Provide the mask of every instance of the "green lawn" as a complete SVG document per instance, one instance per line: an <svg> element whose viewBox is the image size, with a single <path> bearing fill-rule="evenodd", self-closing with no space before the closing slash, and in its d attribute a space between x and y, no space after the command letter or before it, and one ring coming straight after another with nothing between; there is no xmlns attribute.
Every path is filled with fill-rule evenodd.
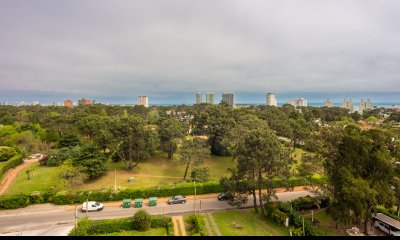
<svg viewBox="0 0 400 240"><path fill-rule="evenodd" d="M335 223L330 216L327 215L325 209L324 209L317 212L314 209L314 218L318 220L320 223L320 230L321 230L327 234L329 236L339 236L344 234L339 230L341 229L336 229L336 225ZM311 211L307 211L303 212L303 215L308 218L311 218Z"/></svg>
<svg viewBox="0 0 400 240"><path fill-rule="evenodd" d="M9 189L7 190L5 194L10 194L27 193L31 193L34 191L49 191L51 187L60 187L60 183L59 176L61 168L59 167L46 167L42 166L41 167L39 163L35 163L30 166L20 171L16 179ZM24 172L28 169L34 170L32 172L32 179L28 181L26 172Z"/></svg>
<svg viewBox="0 0 400 240"><path fill-rule="evenodd" d="M88 182L78 187L77 190L92 190L106 188L114 186L114 169L118 170L116 176L118 186L130 188L144 188L171 184L181 182L184 174L185 166L178 164L177 158L171 159L167 159L166 154L158 154L151 159L141 163L130 171L125 170L123 162L116 162L108 161L106 165L109 170L106 174L99 178ZM19 173L16 180L5 194L11 194L24 193L28 194L34 191L47 191L54 186L61 187L59 175L62 167L48 167L39 165L39 163L36 163L26 169L33 169L33 179L28 181L25 169ZM233 166L234 164L230 157L222 157L212 156L203 163L210 168L210 180L217 180L224 175L228 175L226 169ZM135 177L135 182L128 182L128 179L133 176ZM187 174L190 176L190 172ZM134 176L138 174L140 176Z"/></svg>
<svg viewBox="0 0 400 240"><path fill-rule="evenodd" d="M289 236L289 229L283 226L279 225L272 220L268 219L261 219L259 215L254 212L254 209L247 209L243 210L233 210L221 212L216 212L212 214L217 224L222 236ZM242 225L241 229L236 228L232 225L236 223Z"/></svg>
<svg viewBox="0 0 400 240"><path fill-rule="evenodd" d="M167 236L167 233L165 228L153 228L149 230L144 232L136 231L124 231L112 233L96 235L97 236Z"/></svg>

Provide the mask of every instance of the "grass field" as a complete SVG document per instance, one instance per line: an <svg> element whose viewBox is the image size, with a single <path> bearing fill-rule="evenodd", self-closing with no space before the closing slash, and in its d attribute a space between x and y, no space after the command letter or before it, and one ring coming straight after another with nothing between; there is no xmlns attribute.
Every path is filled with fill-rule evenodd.
<svg viewBox="0 0 400 240"><path fill-rule="evenodd" d="M338 228L336 228L336 225L332 218L326 214L326 209L322 209L318 211L314 210L314 218L318 220L320 223L320 230L321 230L327 234L327 236L342 236L346 235L345 231L346 227L345 226L341 226ZM311 218L311 211L305 211L301 214L307 218Z"/></svg>
<svg viewBox="0 0 400 240"><path fill-rule="evenodd" d="M212 213L213 216L222 236L289 236L289 229L283 226L281 226L269 219L261 219L259 215L254 212L254 209L247 209L243 210L234 210L219 212ZM236 228L232 225L236 223L243 227L240 229Z"/></svg>
<svg viewBox="0 0 400 240"><path fill-rule="evenodd" d="M147 161L141 163L130 171L125 170L123 162L116 162L108 161L106 165L109 170L106 174L97 179L88 182L78 187L77 190L90 190L106 188L114 186L114 169L117 170L116 178L118 186L130 188L144 188L181 182L184 174L185 166L179 164L177 158L171 160L167 159L166 154L160 154ZM52 167L40 166L39 163L36 163L20 172L15 181L5 194L11 194L24 193L28 194L34 191L46 191L55 186L60 187L60 177L61 167ZM218 180L221 176L230 174L225 170L229 167L234 166L234 163L230 157L222 157L212 156L204 161L205 166L208 166L210 170L210 180ZM33 176L28 182L25 170L33 168ZM129 177L135 177L135 182L128 182ZM187 174L190 176L190 172Z"/></svg>
<svg viewBox="0 0 400 240"><path fill-rule="evenodd" d="M165 228L153 228L149 230L144 232L136 231L124 231L112 233L96 235L97 236L167 236L167 233Z"/></svg>
<svg viewBox="0 0 400 240"><path fill-rule="evenodd" d="M60 187L60 180L59 176L61 168L59 167L46 167L42 166L41 167L39 163L35 163L30 166L26 168L19 172L17 177L15 181L11 186L4 194L32 193L34 191L49 191L51 187ZM32 179L30 180L27 179L27 175L25 171L29 169L32 169Z"/></svg>

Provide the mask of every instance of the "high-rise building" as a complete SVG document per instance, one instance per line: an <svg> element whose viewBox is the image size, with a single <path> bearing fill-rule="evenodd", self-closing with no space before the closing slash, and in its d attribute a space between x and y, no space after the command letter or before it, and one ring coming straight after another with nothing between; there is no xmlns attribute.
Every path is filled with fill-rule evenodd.
<svg viewBox="0 0 400 240"><path fill-rule="evenodd" d="M364 110L369 110L373 109L371 100L369 99L366 100L368 101L364 101L363 99L361 99L359 105L359 113L362 114Z"/></svg>
<svg viewBox="0 0 400 240"><path fill-rule="evenodd" d="M210 104L214 104L215 102L215 96L214 92L207 92L206 95L206 103Z"/></svg>
<svg viewBox="0 0 400 240"><path fill-rule="evenodd" d="M297 99L293 99L288 102L290 104L296 107L307 107L307 100L303 98L295 98Z"/></svg>
<svg viewBox="0 0 400 240"><path fill-rule="evenodd" d="M142 105L146 107L150 106L148 104L148 97L146 96L139 96L138 99L138 105Z"/></svg>
<svg viewBox="0 0 400 240"><path fill-rule="evenodd" d="M228 93L223 93L222 96L222 101L226 101L224 102L228 103L229 106L235 106L235 96L233 92L226 92Z"/></svg>
<svg viewBox="0 0 400 240"><path fill-rule="evenodd" d="M201 104L202 102L202 93L201 92L197 92L196 95L196 104Z"/></svg>
<svg viewBox="0 0 400 240"><path fill-rule="evenodd" d="M324 103L324 106L327 107L333 107L334 106L332 101L329 100L331 99L327 99Z"/></svg>
<svg viewBox="0 0 400 240"><path fill-rule="evenodd" d="M64 101L64 106L67 107L73 107L73 101L69 99L68 99Z"/></svg>
<svg viewBox="0 0 400 240"><path fill-rule="evenodd" d="M80 100L78 100L78 104L79 106L90 105L92 104L92 101L88 99L83 98Z"/></svg>
<svg viewBox="0 0 400 240"><path fill-rule="evenodd" d="M352 111L354 110L354 105L352 99L346 100L348 99L344 99L344 101L342 103L341 107Z"/></svg>
<svg viewBox="0 0 400 240"><path fill-rule="evenodd" d="M267 93L266 98L266 105L273 106L277 106L277 100L275 94L276 93Z"/></svg>

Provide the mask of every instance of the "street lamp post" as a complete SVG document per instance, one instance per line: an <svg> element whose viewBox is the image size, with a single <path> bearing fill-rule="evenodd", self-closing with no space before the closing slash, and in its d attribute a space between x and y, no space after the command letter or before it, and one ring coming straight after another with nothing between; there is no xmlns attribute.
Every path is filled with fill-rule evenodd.
<svg viewBox="0 0 400 240"><path fill-rule="evenodd" d="M196 185L194 180L194 188L195 192L194 203L194 214L196 214Z"/></svg>
<svg viewBox="0 0 400 240"><path fill-rule="evenodd" d="M90 191L87 196L86 203L86 219L88 216L88 202L89 196L91 193L91 191Z"/></svg>

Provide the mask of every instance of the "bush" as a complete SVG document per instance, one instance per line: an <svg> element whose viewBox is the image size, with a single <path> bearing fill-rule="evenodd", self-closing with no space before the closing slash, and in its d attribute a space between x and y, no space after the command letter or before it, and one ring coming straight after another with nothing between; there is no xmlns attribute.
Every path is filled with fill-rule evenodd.
<svg viewBox="0 0 400 240"><path fill-rule="evenodd" d="M316 209L320 207L321 208L327 207L329 204L329 198L323 198L321 199L317 197L305 196L307 197L300 197L292 201L291 203L293 207L294 208L299 211L306 210Z"/></svg>
<svg viewBox="0 0 400 240"><path fill-rule="evenodd" d="M69 234L69 236L89 236L89 235L88 231L93 221L87 219L87 217L82 218L84 219L79 220L78 225L77 223L77 228L73 228Z"/></svg>
<svg viewBox="0 0 400 240"><path fill-rule="evenodd" d="M293 236L303 236L303 232L302 228L295 228L294 230L293 228L292 235Z"/></svg>
<svg viewBox="0 0 400 240"><path fill-rule="evenodd" d="M272 212L274 209L274 208L271 203L265 203L264 206L266 216L267 216L271 217L272 213Z"/></svg>
<svg viewBox="0 0 400 240"><path fill-rule="evenodd" d="M10 196L0 199L0 208L7 209L12 209L23 208L29 205L30 204L30 200L29 196L22 194L18 194L20 195L14 195L10 197Z"/></svg>
<svg viewBox="0 0 400 240"><path fill-rule="evenodd" d="M205 227L206 221L205 223L204 215L198 214L191 214L193 215L189 215L187 220L191 226L191 228L192 232L196 234L196 233L201 235L202 236L206 235L206 231Z"/></svg>
<svg viewBox="0 0 400 240"><path fill-rule="evenodd" d="M87 231L88 235L94 235L111 233L123 231L129 231L133 229L133 221L135 221L131 218L122 218L124 219L110 220L106 220L94 221L89 227Z"/></svg>
<svg viewBox="0 0 400 240"><path fill-rule="evenodd" d="M16 150L12 147L4 146L0 146L0 162L3 161L7 161L13 157L13 156L17 154Z"/></svg>
<svg viewBox="0 0 400 240"><path fill-rule="evenodd" d="M42 192L35 191L37 192L33 192L30 196L30 203L34 204L37 203L44 203L44 199L41 193Z"/></svg>
<svg viewBox="0 0 400 240"><path fill-rule="evenodd" d="M151 227L151 217L147 212L146 210L142 209L140 209L140 210L136 212L133 218L133 228L139 231L146 231L150 229Z"/></svg>
<svg viewBox="0 0 400 240"><path fill-rule="evenodd" d="M166 217L162 215L158 215L156 216L152 216L151 219L151 228L157 228L166 227L168 222L168 218L170 217Z"/></svg>
<svg viewBox="0 0 400 240"><path fill-rule="evenodd" d="M174 230L172 218L169 217L167 224L167 235L170 236L174 236Z"/></svg>
<svg viewBox="0 0 400 240"><path fill-rule="evenodd" d="M271 216L278 224L284 224L286 219L287 218L288 218L287 214L281 211L277 208L276 208L272 211Z"/></svg>
<svg viewBox="0 0 400 240"><path fill-rule="evenodd" d="M16 155L7 161L7 162L0 170L0 179L8 170L21 164L22 164L23 160L23 156L19 154Z"/></svg>

